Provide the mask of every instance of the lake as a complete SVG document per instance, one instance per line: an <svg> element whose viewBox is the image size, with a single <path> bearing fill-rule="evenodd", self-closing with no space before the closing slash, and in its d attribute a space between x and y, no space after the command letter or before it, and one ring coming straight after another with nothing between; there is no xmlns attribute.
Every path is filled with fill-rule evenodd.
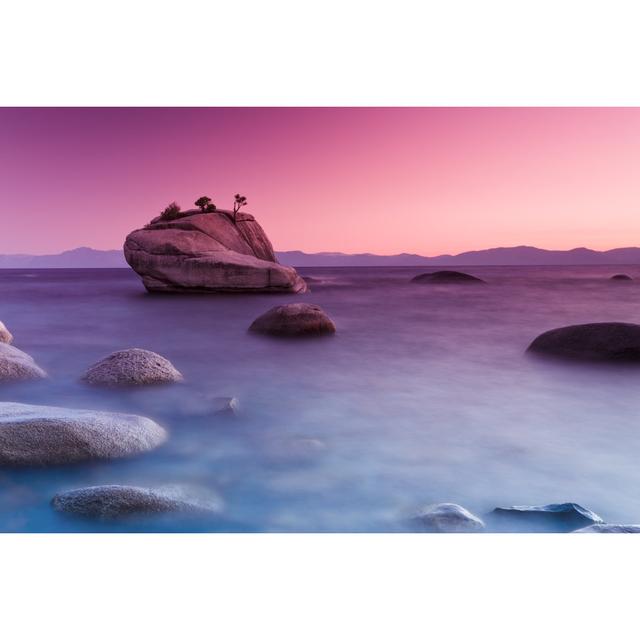
<svg viewBox="0 0 640 640"><path fill-rule="evenodd" d="M456 502L482 517L496 506L577 501L611 522L640 523L640 367L566 364L524 354L528 345L540 332L567 324L604 321L640 322L640 280L617 282L607 279L620 271L640 279L640 267L465 267L461 269L487 280L484 286L410 284L418 268L303 268L300 274L314 279L307 295L147 295L138 277L128 269L0 270L0 318L14 335L14 345L32 355L50 375L50 380L0 385L0 401L112 410L149 416L167 428L170 440L155 451L128 459L60 467L0 470L0 532L153 531L365 532L402 530L407 515L420 506L436 502ZM148 487L176 486L220 496L225 505L224 516L214 520L162 516L104 524L54 513L49 500L58 491L99 484L131 484ZM86 386L78 379L91 364L116 350L133 347L153 350L168 358L186 376L183 385L130 390L102 390ZM285 341L246 333L251 321L272 306L296 300L320 304L339 329L334 337ZM215 396L238 397L239 415L207 415L206 408Z"/></svg>

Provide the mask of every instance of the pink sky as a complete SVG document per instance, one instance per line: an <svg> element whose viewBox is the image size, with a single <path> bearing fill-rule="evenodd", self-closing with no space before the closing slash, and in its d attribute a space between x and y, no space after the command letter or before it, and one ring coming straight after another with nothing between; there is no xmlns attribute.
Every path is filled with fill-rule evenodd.
<svg viewBox="0 0 640 640"><path fill-rule="evenodd" d="M4 109L0 109L0 253L49 253L85 245L101 249L120 248L127 233L145 223L173 199L187 209L199 195L209 195L219 207L230 207L235 192L248 196L247 211L256 215L278 250L440 254L491 247L527 244L556 250L584 246L596 249L640 245L640 109L594 108L445 108L97 109Z"/></svg>

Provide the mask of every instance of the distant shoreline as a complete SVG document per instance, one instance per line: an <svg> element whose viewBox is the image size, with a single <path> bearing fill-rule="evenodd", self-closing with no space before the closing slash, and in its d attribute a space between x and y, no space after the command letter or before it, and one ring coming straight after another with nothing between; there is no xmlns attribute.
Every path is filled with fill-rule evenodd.
<svg viewBox="0 0 640 640"><path fill-rule="evenodd" d="M442 255L431 257L405 253L392 255L381 255L369 253L349 254L334 252L307 253L300 251L275 251L279 263L297 268L380 267L419 268L525 266L531 267L560 266L570 267L587 266L627 266L640 265L640 247L617 248L605 251L597 251L586 248L579 248L563 251L542 249L526 246L502 247L466 252L455 255ZM24 254L0 255L0 269L109 268L128 268L122 250L97 250L85 247L75 249L51 255L32 255Z"/></svg>

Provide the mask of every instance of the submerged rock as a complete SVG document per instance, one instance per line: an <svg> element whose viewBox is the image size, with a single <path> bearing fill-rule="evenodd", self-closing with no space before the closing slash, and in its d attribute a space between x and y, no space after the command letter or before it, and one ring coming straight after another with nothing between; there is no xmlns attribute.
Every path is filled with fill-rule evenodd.
<svg viewBox="0 0 640 640"><path fill-rule="evenodd" d="M7 381L11 381L30 380L46 378L47 376L46 372L37 365L32 357L20 350L4 342L0 342L0 382Z"/></svg>
<svg viewBox="0 0 640 640"><path fill-rule="evenodd" d="M318 305L303 303L294 303L274 307L256 319L249 327L249 331L277 336L305 336L333 334L336 330L335 324Z"/></svg>
<svg viewBox="0 0 640 640"><path fill-rule="evenodd" d="M528 348L529 352L575 360L640 362L640 325L627 323L611 322L603 322L568 326L548 331L537 337Z"/></svg>
<svg viewBox="0 0 640 640"><path fill-rule="evenodd" d="M0 343L10 344L13 340L13 336L6 327L2 321L0 321Z"/></svg>
<svg viewBox="0 0 640 640"><path fill-rule="evenodd" d="M240 411L240 403L237 397L229 396L214 396L207 394L200 394L192 397L178 404L178 412L182 415L187 417L202 418L212 416L220 416L233 417L238 415Z"/></svg>
<svg viewBox="0 0 640 640"><path fill-rule="evenodd" d="M571 533L640 533L640 525L609 524L594 524L574 531Z"/></svg>
<svg viewBox="0 0 640 640"><path fill-rule="evenodd" d="M166 431L152 420L137 415L2 402L0 406L0 465L17 466L35 466L72 463L96 459L108 459L125 457L153 449L163 443L167 437Z"/></svg>
<svg viewBox="0 0 640 640"><path fill-rule="evenodd" d="M82 378L87 384L105 386L127 386L164 384L183 381L183 376L167 359L154 352L137 348L132 348L115 352L90 367Z"/></svg>
<svg viewBox="0 0 640 640"><path fill-rule="evenodd" d="M178 488L156 489L119 485L103 485L78 489L57 494L51 502L54 509L61 512L103 520L110 520L136 515L170 513L214 514L222 510L222 502L215 496L211 495L207 499L191 496Z"/></svg>
<svg viewBox="0 0 640 640"><path fill-rule="evenodd" d="M453 503L441 503L427 506L416 513L410 520L412 527L420 531L438 533L459 533L478 532L484 530L485 526L484 522L479 518L461 506Z"/></svg>
<svg viewBox="0 0 640 640"><path fill-rule="evenodd" d="M474 276L462 272L447 270L421 274L412 278L411 282L420 283L431 283L435 284L442 283L448 283L473 284L484 283L485 281Z"/></svg>
<svg viewBox="0 0 640 640"><path fill-rule="evenodd" d="M140 275L147 290L154 292L252 292L301 293L307 290L306 283L293 268L279 264L270 241L262 228L251 214L240 212L235 223L232 212L220 210L208 214L195 210L182 212L179 218L174 220L155 219L143 229L135 230L127 236L124 246L125 257L130 266Z"/></svg>
<svg viewBox="0 0 640 640"><path fill-rule="evenodd" d="M625 281L629 281L633 279L629 276L625 274L617 274L610 277L611 280Z"/></svg>
<svg viewBox="0 0 640 640"><path fill-rule="evenodd" d="M215 397L212 401L212 413L215 415L222 415L233 416L238 415L240 408L238 399L234 397Z"/></svg>
<svg viewBox="0 0 640 640"><path fill-rule="evenodd" d="M493 510L492 515L500 525L504 525L509 530L568 532L587 525L604 523L602 518L590 510L575 503L561 503L538 506L522 506L500 507Z"/></svg>

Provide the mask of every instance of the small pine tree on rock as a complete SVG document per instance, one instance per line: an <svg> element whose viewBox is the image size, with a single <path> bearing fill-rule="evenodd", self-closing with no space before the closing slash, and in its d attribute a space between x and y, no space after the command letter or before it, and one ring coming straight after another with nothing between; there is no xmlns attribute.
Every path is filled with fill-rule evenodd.
<svg viewBox="0 0 640 640"><path fill-rule="evenodd" d="M211 198L207 196L202 196L196 200L194 204L202 210L203 214L211 204ZM215 205L213 205L214 209L215 211Z"/></svg>
<svg viewBox="0 0 640 640"><path fill-rule="evenodd" d="M245 206L247 203L247 198L239 194L235 194L234 199L233 213L234 219L234 223L238 222L237 221L237 215L241 207Z"/></svg>

